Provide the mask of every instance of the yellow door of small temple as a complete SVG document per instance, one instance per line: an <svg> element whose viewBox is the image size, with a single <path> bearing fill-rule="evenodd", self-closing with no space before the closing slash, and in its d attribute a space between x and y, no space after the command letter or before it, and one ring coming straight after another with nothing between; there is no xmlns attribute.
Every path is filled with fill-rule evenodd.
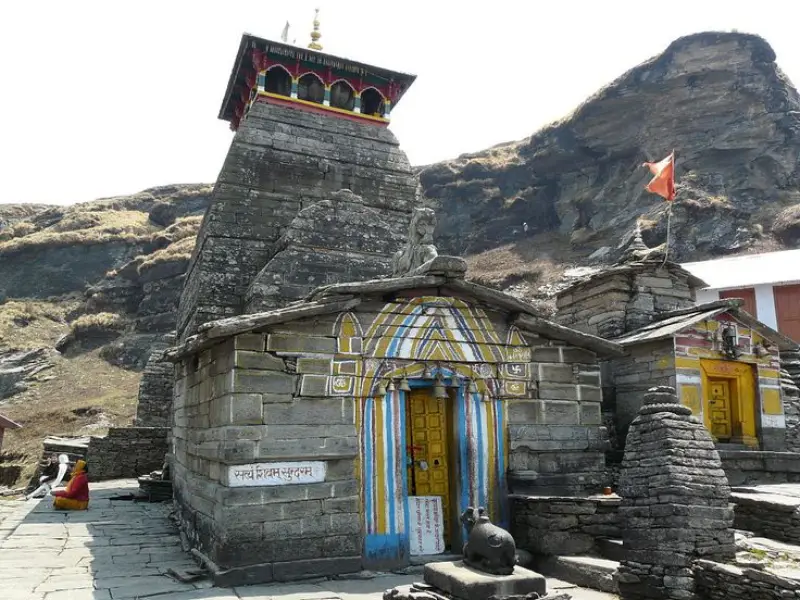
<svg viewBox="0 0 800 600"><path fill-rule="evenodd" d="M711 432L718 440L730 440L732 433L732 425L731 412L732 414L730 380L724 379L709 379L710 392L709 405L710 410Z"/></svg>
<svg viewBox="0 0 800 600"><path fill-rule="evenodd" d="M441 496L444 524L444 534L445 544L449 544L450 518L450 479L448 453L449 445L447 409L447 399L434 398L430 387L409 391L407 426L408 424L409 455L408 476L409 494L413 496Z"/></svg>

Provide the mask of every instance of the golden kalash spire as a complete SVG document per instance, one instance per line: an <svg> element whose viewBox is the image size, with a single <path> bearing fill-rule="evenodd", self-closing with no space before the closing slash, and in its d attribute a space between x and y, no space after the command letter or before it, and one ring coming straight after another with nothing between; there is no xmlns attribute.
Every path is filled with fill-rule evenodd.
<svg viewBox="0 0 800 600"><path fill-rule="evenodd" d="M315 17L313 23L313 30L311 33L311 42L307 47L314 50L321 51L323 47L319 42L321 35L319 31L320 22L318 18L319 12L318 7L315 11Z"/></svg>

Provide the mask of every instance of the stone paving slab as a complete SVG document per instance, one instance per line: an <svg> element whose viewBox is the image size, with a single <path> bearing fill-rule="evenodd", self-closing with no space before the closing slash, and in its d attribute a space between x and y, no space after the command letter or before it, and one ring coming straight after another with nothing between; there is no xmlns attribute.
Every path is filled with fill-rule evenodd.
<svg viewBox="0 0 800 600"><path fill-rule="evenodd" d="M168 515L173 507L168 503L138 503L110 498L134 493L138 486L134 479L91 484L90 510L77 512L54 511L50 497L39 500L3 502L0 520L0 600L119 600L153 598L163 600L379 600L386 589L422 580L422 574L404 575L380 574L371 579L329 580L291 584L270 584L226 589L212 588L208 579L184 584L166 575L169 568L182 570L198 568L190 555L182 550L177 532ZM548 591L569 591L575 600L615 600L617 596L580 588L548 578Z"/></svg>

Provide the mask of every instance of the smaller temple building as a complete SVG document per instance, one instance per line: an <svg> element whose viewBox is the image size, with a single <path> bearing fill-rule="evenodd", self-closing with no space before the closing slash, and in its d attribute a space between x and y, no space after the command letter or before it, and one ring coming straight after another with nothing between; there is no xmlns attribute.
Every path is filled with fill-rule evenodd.
<svg viewBox="0 0 800 600"><path fill-rule="evenodd" d="M595 494L607 484L604 471L605 432L601 419L601 391L598 359L623 356L620 345L542 319L531 306L508 295L464 280L466 265L462 259L437 256L430 243L419 244L413 226L409 245L395 257L395 274L391 278L330 285L316 289L306 299L275 310L211 321L166 355L177 364L172 455L173 484L182 527L193 546L213 567L218 582L286 580L298 577L403 567L413 554L435 554L462 547L465 528L458 517L469 507L484 507L493 521L508 526L508 492L551 494Z"/></svg>
<svg viewBox="0 0 800 600"><path fill-rule="evenodd" d="M702 420L718 445L739 446L743 449L778 451L786 449L786 428L780 382L780 351L793 347L793 342L765 325L740 308L743 300L731 299L702 304L690 309L675 310L658 315L653 323L635 330L615 340L629 350L627 358L614 361L614 381L618 393L624 396L644 380L653 385L654 380L674 381L680 401ZM627 402L616 407L620 422L630 423L638 408ZM640 398L642 394L639 388L633 393Z"/></svg>
<svg viewBox="0 0 800 600"><path fill-rule="evenodd" d="M666 261L658 249L647 249L638 231L621 261L563 290L557 298L558 322L614 341L625 347L626 355L603 363L604 411L613 415L617 441L621 446L631 421L637 416L645 391L654 386L670 386L677 390L680 401L704 422L720 449L786 451L787 430L781 383L781 352L797 348L795 342L761 322L743 309L743 299L726 299L695 305L696 292L706 284L677 264Z"/></svg>

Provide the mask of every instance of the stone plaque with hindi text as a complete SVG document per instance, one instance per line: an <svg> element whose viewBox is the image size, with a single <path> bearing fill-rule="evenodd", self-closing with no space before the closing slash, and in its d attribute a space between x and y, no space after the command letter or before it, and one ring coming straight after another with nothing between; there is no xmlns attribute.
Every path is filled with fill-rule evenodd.
<svg viewBox="0 0 800 600"><path fill-rule="evenodd" d="M302 462L281 462L259 463L243 465L232 465L228 467L228 487L236 487L279 486L285 485L315 483L325 481L326 463L322 461L304 461Z"/></svg>

